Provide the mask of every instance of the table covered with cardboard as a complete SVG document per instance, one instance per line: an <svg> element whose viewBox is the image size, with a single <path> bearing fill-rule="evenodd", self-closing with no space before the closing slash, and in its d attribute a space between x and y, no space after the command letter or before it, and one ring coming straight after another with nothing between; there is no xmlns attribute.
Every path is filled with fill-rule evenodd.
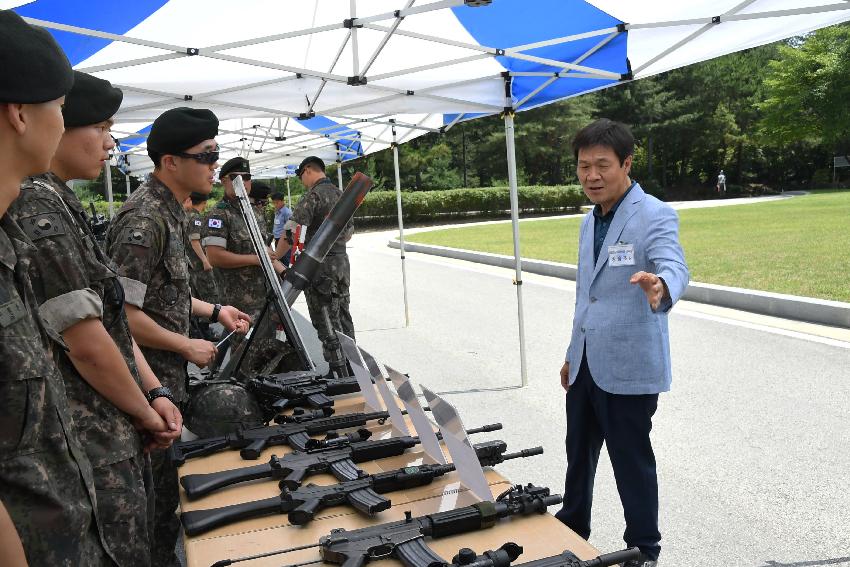
<svg viewBox="0 0 850 567"><path fill-rule="evenodd" d="M222 560L230 560L318 543L319 539L338 527L348 530L404 519L407 511L415 517L473 504L480 501L459 482L457 472L450 472L426 486L385 494L392 502L392 507L370 518L347 506L330 507L317 513L313 521L304 526L292 525L284 513L236 522L193 537L185 536L184 543L188 567L208 567ZM522 545L523 552L516 564L558 554L568 549L582 559L590 559L599 555L595 549L549 514L535 514L496 522L492 528L439 539L425 538L425 544L449 563L463 546L479 553L496 549L509 541ZM187 511L214 508L273 497L281 493L276 480L262 479L228 487L194 500L189 500L181 487L181 509ZM269 461L272 455L283 455L293 451L285 445L266 448L257 461L242 460L238 450L229 450L196 459L190 459L178 469L181 476L246 467ZM358 464L361 469L370 474L422 464L424 454L418 445L402 455ZM266 557L237 563L246 567L281 566L319 560L318 550L314 547L290 553L270 555ZM336 414L366 411L359 395L335 399ZM485 470L485 477L495 497L511 487L511 482L494 470ZM369 422L373 440L391 436L390 423ZM325 485L339 482L328 473L308 477L304 482ZM394 558L370 562L377 567L402 564ZM536 466L531 458L526 466ZM553 492L559 492L557 487L551 487Z"/></svg>

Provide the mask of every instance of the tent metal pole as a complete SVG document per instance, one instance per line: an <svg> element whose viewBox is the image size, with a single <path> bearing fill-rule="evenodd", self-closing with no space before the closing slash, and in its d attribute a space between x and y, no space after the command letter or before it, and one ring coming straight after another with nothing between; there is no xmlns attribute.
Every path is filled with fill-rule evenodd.
<svg viewBox="0 0 850 567"><path fill-rule="evenodd" d="M406 271L404 234L401 190L398 147L396 140L396 134L395 127L393 127L393 141L392 145L394 164L394 171L396 192L398 224L399 228L400 255L402 271L403 295L404 301L405 323L405 327L410 327L410 315Z"/></svg>
<svg viewBox="0 0 850 567"><path fill-rule="evenodd" d="M129 173L125 173L126 193L127 198L129 198L131 194L131 186Z"/></svg>
<svg viewBox="0 0 850 567"><path fill-rule="evenodd" d="M521 374L521 387L528 386L525 336L522 288L522 265L521 261L518 218L518 197L515 148L514 125L514 111L510 94L511 82L509 76L505 80L507 106L504 113L508 170L508 175L510 190L511 216L513 235L515 270L514 284L517 290L517 305Z"/></svg>
<svg viewBox="0 0 850 567"><path fill-rule="evenodd" d="M291 210L293 206L292 203L290 185L290 178L286 176L286 186L287 192L288 206Z"/></svg>
<svg viewBox="0 0 850 567"><path fill-rule="evenodd" d="M114 214L114 206L113 191L111 175L111 168L110 164L107 160L104 164L104 180L106 189L108 204L108 209L109 219L113 218Z"/></svg>

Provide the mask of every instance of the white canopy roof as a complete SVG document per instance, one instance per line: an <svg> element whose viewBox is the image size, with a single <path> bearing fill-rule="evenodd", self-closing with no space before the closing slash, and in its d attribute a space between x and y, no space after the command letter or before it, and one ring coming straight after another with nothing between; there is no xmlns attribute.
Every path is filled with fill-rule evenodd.
<svg viewBox="0 0 850 567"><path fill-rule="evenodd" d="M850 20L850 2L834 0L640 0L492 0L435 0L368 0L228 1L154 0L127 2L99 0L38 0L15 7L20 14L54 32L76 68L110 80L126 92L115 130L135 172L151 167L144 150L144 130L162 111L179 106L210 107L221 119L223 158L239 154L264 167L295 163L314 153L329 161L349 159L390 147L395 126L397 142L450 127L460 120L500 112L506 107L522 110Z"/></svg>

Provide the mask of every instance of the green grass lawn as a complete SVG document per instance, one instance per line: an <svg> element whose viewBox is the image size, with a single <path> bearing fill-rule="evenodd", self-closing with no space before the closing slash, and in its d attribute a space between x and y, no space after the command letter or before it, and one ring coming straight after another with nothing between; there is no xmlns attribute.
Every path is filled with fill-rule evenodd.
<svg viewBox="0 0 850 567"><path fill-rule="evenodd" d="M819 191L812 194L776 202L679 211L681 221L680 234L693 281L762 290L841 301L850 301L850 191ZM520 223L522 257L576 264L577 248L580 218L563 219ZM513 255L512 233L510 223L435 231L411 235L406 239L414 242Z"/></svg>

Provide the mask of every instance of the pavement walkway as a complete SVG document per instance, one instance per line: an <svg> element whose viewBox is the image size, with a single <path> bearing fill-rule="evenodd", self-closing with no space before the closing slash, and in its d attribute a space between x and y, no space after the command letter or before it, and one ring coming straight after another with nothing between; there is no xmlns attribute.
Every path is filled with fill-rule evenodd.
<svg viewBox="0 0 850 567"><path fill-rule="evenodd" d="M672 391L661 396L652 437L657 456L661 499L662 565L673 567L729 565L751 567L850 565L850 493L847 489L849 465L850 331L680 302L670 315L673 380ZM512 450L543 444L545 455L497 467L515 482L543 484L562 492L565 466L564 400L558 377L568 340L575 298L574 282L530 274L524 276L529 387L511 388L520 382L515 289L512 270L413 253L407 255L411 324L405 327L398 251L386 247L393 232L357 233L349 244L352 269L352 310L359 344L384 363L410 375L413 381L438 391L507 387L497 391L446 395L460 410L467 428L499 420L506 428L488 437L505 439ZM605 552L621 548L624 523L610 464L603 450L596 486L592 543ZM294 307L306 317L306 305L301 298Z"/></svg>

